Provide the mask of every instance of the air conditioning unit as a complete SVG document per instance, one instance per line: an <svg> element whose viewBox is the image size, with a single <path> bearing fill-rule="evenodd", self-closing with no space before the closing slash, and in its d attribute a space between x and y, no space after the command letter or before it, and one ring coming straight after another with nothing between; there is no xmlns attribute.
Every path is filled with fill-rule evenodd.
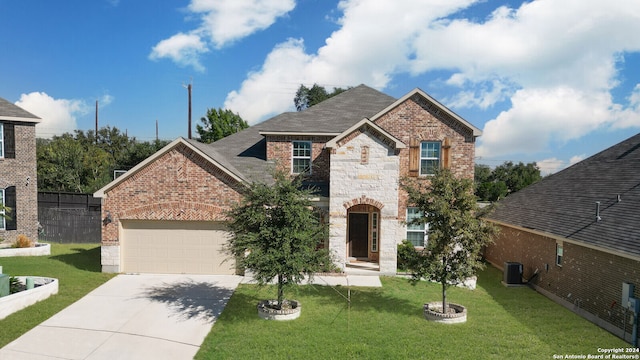
<svg viewBox="0 0 640 360"><path fill-rule="evenodd" d="M504 275L503 282L506 284L522 284L523 264L516 262L504 262Z"/></svg>

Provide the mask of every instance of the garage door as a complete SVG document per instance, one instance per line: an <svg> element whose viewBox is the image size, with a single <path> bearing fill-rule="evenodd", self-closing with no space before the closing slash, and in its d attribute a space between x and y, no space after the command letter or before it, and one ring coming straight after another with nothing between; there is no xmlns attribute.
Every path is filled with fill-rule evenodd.
<svg viewBox="0 0 640 360"><path fill-rule="evenodd" d="M122 220L121 248L122 254L122 271L132 273L173 273L196 274L235 274L235 264L223 250L224 246L229 238L229 234L221 223L213 222L187 221L156 221Z"/></svg>

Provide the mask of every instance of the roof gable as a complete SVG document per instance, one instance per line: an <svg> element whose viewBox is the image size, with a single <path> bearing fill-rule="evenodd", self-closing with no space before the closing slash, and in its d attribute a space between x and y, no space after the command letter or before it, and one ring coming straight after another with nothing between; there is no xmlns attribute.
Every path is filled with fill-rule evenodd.
<svg viewBox="0 0 640 360"><path fill-rule="evenodd" d="M216 153L215 149L209 148L204 145L193 140L188 140L181 137L175 140L158 151L125 173L94 193L94 197L105 197L106 192L116 187L127 179L131 177L141 170L179 145L184 145L198 154L238 182L243 182L247 180L240 176L241 173L226 161L224 157Z"/></svg>
<svg viewBox="0 0 640 360"><path fill-rule="evenodd" d="M11 103L5 99L0 98L0 121L4 120L6 121L29 122L34 123L38 123L42 120L40 118L21 108L16 105Z"/></svg>
<svg viewBox="0 0 640 360"><path fill-rule="evenodd" d="M406 147L405 144L368 119L363 119L332 139L324 145L328 148L335 148L339 146L338 143L359 129L364 133L367 132L371 133L380 139L386 145L394 149L401 149Z"/></svg>
<svg viewBox="0 0 640 360"><path fill-rule="evenodd" d="M465 127L472 131L474 137L482 136L482 131L464 119L420 89L416 88L411 91L370 118L370 120L375 122L376 120L401 104L415 96L419 96L427 102L433 115L437 117L448 117L456 121Z"/></svg>
<svg viewBox="0 0 640 360"><path fill-rule="evenodd" d="M557 173L553 174L534 184L501 200L496 209L488 218L504 224L515 226L581 243L585 245L640 258L640 210L640 133ZM600 205L599 220L596 215L597 201Z"/></svg>

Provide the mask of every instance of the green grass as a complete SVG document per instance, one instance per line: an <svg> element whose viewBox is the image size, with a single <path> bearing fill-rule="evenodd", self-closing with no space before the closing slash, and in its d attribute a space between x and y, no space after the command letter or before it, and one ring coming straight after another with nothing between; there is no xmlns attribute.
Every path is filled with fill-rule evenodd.
<svg viewBox="0 0 640 360"><path fill-rule="evenodd" d="M3 272L15 276L24 276L31 275L57 278L59 282L59 293L47 299L15 313L0 321L0 347L4 346L88 293L114 276L113 274L101 273L100 256L100 246L96 244L51 244L51 256L17 257L0 257L0 263L3 267Z"/></svg>
<svg viewBox="0 0 640 360"><path fill-rule="evenodd" d="M383 288L352 288L350 309L345 298L348 288L304 285L288 297L301 301L303 309L300 319L287 322L268 321L258 318L256 307L258 300L272 298L276 295L273 287L260 288L253 285L241 285L236 291L197 354L196 359L452 359L552 359L554 354L598 354L597 348L627 347L623 341L528 288L506 288L500 284L502 274L494 268L488 268L480 274L478 288L474 291L458 288L449 288L448 300L467 306L469 320L463 324L446 325L427 322L422 315L423 302L440 300L441 290L439 284L423 283L412 286L403 278L382 278Z"/></svg>

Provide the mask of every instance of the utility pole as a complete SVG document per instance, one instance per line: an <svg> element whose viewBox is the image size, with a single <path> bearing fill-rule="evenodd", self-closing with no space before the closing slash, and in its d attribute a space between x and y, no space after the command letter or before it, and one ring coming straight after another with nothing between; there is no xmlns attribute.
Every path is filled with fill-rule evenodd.
<svg viewBox="0 0 640 360"><path fill-rule="evenodd" d="M158 121L157 118L155 123L156 129L156 144L159 140L158 135Z"/></svg>
<svg viewBox="0 0 640 360"><path fill-rule="evenodd" d="M183 83L183 87L187 88L188 92L188 139L192 138L191 134L192 104L192 79L191 81L186 87Z"/></svg>
<svg viewBox="0 0 640 360"><path fill-rule="evenodd" d="M192 85L191 82L188 86L188 139L192 138L191 126L192 120Z"/></svg>
<svg viewBox="0 0 640 360"><path fill-rule="evenodd" d="M95 111L95 139L96 145L98 142L98 100L96 100Z"/></svg>

